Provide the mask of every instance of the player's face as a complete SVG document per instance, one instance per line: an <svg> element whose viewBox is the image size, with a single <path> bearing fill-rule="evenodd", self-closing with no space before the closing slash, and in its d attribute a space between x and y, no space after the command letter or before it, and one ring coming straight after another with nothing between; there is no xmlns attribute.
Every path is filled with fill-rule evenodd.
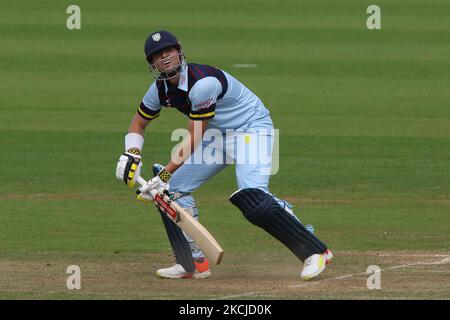
<svg viewBox="0 0 450 320"><path fill-rule="evenodd" d="M178 50L172 47L161 50L153 55L152 60L155 66L159 72L169 74L175 72L181 63Z"/></svg>

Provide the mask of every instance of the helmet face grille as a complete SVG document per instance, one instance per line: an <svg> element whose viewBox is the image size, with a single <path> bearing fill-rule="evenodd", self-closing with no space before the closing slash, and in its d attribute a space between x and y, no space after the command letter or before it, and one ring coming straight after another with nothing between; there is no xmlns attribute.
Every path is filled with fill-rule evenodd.
<svg viewBox="0 0 450 320"><path fill-rule="evenodd" d="M180 49L178 52L179 63L177 64L172 72L167 72L167 69L159 70L158 69L156 65L163 59L158 60L153 63L149 62L149 69L155 79L160 81L167 80L174 78L180 74L185 66L186 65L184 56L182 51Z"/></svg>

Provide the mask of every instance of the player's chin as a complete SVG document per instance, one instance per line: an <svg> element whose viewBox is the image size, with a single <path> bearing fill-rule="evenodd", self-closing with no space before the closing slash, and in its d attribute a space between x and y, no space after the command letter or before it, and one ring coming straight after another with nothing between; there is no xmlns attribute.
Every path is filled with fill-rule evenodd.
<svg viewBox="0 0 450 320"><path fill-rule="evenodd" d="M173 66L175 67L171 67L166 69L161 73L164 75L168 77L173 77L177 75L179 73L178 66Z"/></svg>

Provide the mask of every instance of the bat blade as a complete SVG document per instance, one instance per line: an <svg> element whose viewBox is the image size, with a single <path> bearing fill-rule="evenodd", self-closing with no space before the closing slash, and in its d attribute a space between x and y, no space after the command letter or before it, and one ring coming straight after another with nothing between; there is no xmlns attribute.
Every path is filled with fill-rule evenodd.
<svg viewBox="0 0 450 320"><path fill-rule="evenodd" d="M149 191L152 195L155 206L163 212L192 239L196 242L199 247L210 261L220 265L224 254L224 250L206 228L202 225L180 206L166 195L158 192L158 191L154 189ZM147 181L141 177L138 177L138 181L140 185L146 185Z"/></svg>

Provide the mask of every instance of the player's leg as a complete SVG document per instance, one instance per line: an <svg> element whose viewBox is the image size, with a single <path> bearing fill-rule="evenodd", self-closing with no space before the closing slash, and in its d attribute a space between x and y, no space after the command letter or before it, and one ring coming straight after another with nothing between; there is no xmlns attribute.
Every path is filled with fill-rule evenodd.
<svg viewBox="0 0 450 320"><path fill-rule="evenodd" d="M160 269L156 272L159 276L167 278L204 278L210 276L208 262L203 253L198 247L196 243L177 226L167 218L163 217L164 222L170 243L176 259L176 264L168 268ZM198 221L198 210L196 206L195 200L191 194L195 190L224 168L225 164L221 163L217 164L205 164L197 154L195 154L185 162L171 177L169 191L173 199ZM196 150L197 153L202 152L208 147L206 142L201 148ZM195 159L201 161L196 164Z"/></svg>
<svg viewBox="0 0 450 320"><path fill-rule="evenodd" d="M277 198L270 194L268 185L270 176L269 172L270 162L265 159L257 159L256 163L250 159L259 148L265 149L266 155L270 161L272 151L273 135L265 130L256 130L256 133L250 134L248 138L246 134L237 135L234 141L236 145L236 175L239 189L230 197L230 201L240 209L246 219L269 233L291 250L301 261L306 262L301 278L308 279L314 277L323 271L325 266L327 246L316 237L313 233L306 229L293 212L286 201ZM259 146L254 147L250 144L255 142ZM261 155L260 151L256 152Z"/></svg>

